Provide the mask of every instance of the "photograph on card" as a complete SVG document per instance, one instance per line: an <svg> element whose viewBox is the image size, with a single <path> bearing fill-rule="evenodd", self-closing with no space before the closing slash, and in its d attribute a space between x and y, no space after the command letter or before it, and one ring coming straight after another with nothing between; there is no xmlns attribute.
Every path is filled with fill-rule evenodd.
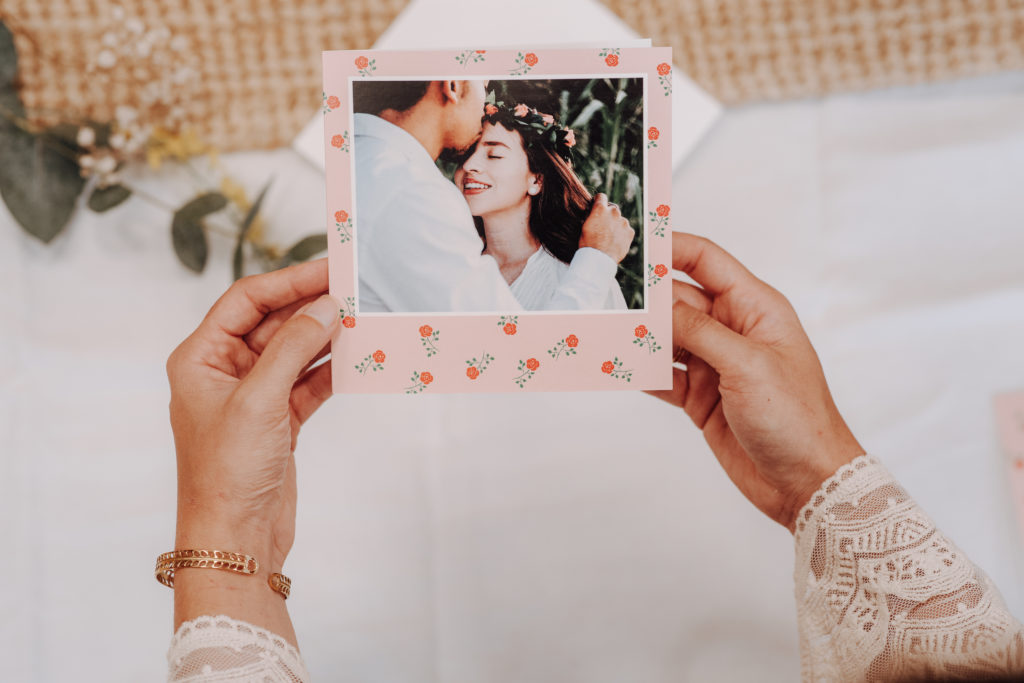
<svg viewBox="0 0 1024 683"><path fill-rule="evenodd" d="M361 314L404 313L478 313L528 311L622 312L644 310L644 153L650 141L644 127L644 79L640 77L594 77L507 79L364 79L351 82L356 235L357 310Z"/></svg>

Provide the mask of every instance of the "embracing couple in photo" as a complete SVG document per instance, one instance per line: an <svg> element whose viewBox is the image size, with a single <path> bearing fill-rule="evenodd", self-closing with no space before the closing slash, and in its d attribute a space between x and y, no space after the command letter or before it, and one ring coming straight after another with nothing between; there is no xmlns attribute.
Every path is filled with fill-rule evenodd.
<svg viewBox="0 0 1024 683"><path fill-rule="evenodd" d="M600 194L593 198L571 168L571 149L575 144L574 132L561 126L552 113L537 110L526 101L501 101L487 91L488 81L447 80L443 81L361 81L353 83L355 178L360 312L483 312L529 310L627 310L626 302L615 276L619 262L626 256L635 234L616 206ZM443 153L460 160L452 183L434 163Z"/></svg>

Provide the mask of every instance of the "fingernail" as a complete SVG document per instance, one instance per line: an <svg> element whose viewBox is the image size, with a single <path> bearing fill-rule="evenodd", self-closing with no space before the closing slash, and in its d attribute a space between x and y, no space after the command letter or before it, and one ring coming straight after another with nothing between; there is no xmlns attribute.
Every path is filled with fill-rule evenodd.
<svg viewBox="0 0 1024 683"><path fill-rule="evenodd" d="M329 295L324 295L307 306L304 310L298 312L316 320L325 328L330 328L335 321L339 318L340 307L338 301Z"/></svg>

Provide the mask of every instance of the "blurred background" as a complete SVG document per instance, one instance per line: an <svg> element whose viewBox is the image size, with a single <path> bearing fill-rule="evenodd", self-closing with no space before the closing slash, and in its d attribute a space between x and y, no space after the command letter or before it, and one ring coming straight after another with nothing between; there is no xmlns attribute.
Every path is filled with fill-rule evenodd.
<svg viewBox="0 0 1024 683"><path fill-rule="evenodd" d="M1024 617L1024 545L1012 487L1024 464L998 440L994 401L1024 389L1024 2L720 0L474 3L474 14L452 0L349 2L245 0L205 3L0 0L0 271L0 542L10 552L0 566L0 656L11 681L137 681L163 678L173 595L151 577L155 558L174 542L175 472L164 361L235 277L316 255L325 224L322 172L288 145L322 106L318 50L400 44L496 45L562 37L599 44L640 34L674 47L675 69L726 105L713 127L675 168L670 226L709 236L790 297L817 347L838 405L862 443L883 461L953 540L996 581L1016 617ZM316 681L793 681L799 676L791 535L762 516L735 491L684 414L639 392L475 396L336 396L308 423L299 442L299 533L286 570L294 582L290 607L304 656Z"/></svg>

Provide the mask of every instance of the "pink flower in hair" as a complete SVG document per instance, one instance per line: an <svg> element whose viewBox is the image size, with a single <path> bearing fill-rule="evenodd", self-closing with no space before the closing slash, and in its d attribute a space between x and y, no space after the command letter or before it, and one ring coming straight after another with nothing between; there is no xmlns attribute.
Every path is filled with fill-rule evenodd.
<svg viewBox="0 0 1024 683"><path fill-rule="evenodd" d="M554 123L554 119L553 115L547 114L542 114L542 120L546 126L552 125Z"/></svg>
<svg viewBox="0 0 1024 683"><path fill-rule="evenodd" d="M487 104L485 107L485 113L487 116L491 116L497 113L499 109L495 105L491 104Z"/></svg>
<svg viewBox="0 0 1024 683"><path fill-rule="evenodd" d="M522 117L526 116L529 112L529 108L524 104L520 103L515 106L514 111L514 115L517 117Z"/></svg>
<svg viewBox="0 0 1024 683"><path fill-rule="evenodd" d="M566 132L565 142L566 146L570 147L570 148L575 146L576 142L574 131L570 129L567 129Z"/></svg>

